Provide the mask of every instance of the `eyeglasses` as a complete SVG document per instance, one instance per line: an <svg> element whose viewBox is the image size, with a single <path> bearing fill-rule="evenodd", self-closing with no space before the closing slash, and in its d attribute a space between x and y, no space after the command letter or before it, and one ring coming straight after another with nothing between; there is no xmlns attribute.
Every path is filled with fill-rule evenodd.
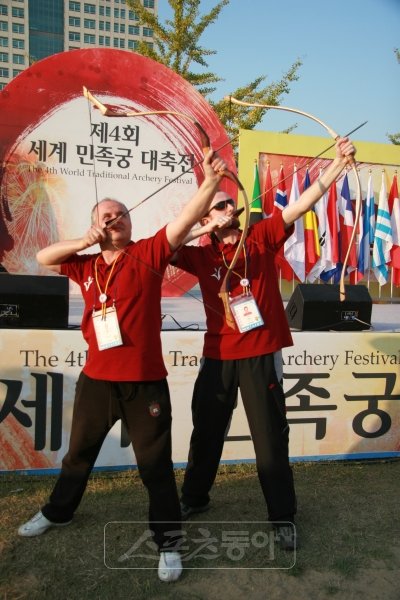
<svg viewBox="0 0 400 600"><path fill-rule="evenodd" d="M232 206L234 209L235 205L235 201L234 200L229 198L230 199L222 200L220 201L210 208L210 212L214 209L220 211L224 210L227 206L228 205Z"/></svg>

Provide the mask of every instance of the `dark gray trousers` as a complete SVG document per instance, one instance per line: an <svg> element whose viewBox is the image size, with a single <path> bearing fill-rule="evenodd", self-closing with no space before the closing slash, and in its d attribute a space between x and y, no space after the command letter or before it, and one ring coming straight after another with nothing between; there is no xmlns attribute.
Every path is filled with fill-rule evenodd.
<svg viewBox="0 0 400 600"><path fill-rule="evenodd" d="M262 490L267 505L269 521L292 521L296 510L296 501L292 471L289 462L289 428L286 416L284 392L276 376L273 353L251 358L224 361L205 358L195 384L192 402L193 431L191 437L189 455L182 490L182 501L189 506L200 506L209 503L209 492L214 482L222 453L226 429L229 424L236 401L238 389L240 390L255 450L257 471Z"/></svg>
<svg viewBox="0 0 400 600"><path fill-rule="evenodd" d="M77 384L71 431L69 449L62 462L62 469L48 502L42 509L43 514L52 522L66 522L71 520L80 502L86 487L88 479L106 436L111 428L118 419L122 419L125 424L132 444L141 478L148 492L149 500L149 525L154 534L154 540L159 548L174 545L174 540L180 536L169 535L171 531L180 531L181 523L180 508L171 455L171 406L167 380L143 382L113 382L91 379L81 372ZM159 404L160 412L159 416L152 416L150 406L155 403Z"/></svg>

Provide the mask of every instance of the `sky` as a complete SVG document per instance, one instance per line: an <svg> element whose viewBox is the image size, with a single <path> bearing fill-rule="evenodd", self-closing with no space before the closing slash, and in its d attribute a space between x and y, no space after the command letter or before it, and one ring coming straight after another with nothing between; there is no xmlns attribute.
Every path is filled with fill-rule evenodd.
<svg viewBox="0 0 400 600"><path fill-rule="evenodd" d="M369 122L351 137L355 140L389 144L387 133L400 133L400 67L393 49L400 48L400 0L336 0L328 3L318 0L277 0L231 0L228 6L223 8L217 21L208 27L200 40L202 47L216 51L215 55L207 58L209 69L225 80L218 84L213 99L218 100L261 75L266 75L265 86L278 81L298 58L303 63L298 72L299 80L290 84L290 93L282 97L280 104L303 110L320 118L340 134L344 135L365 121ZM280 111L267 111L266 116L256 129L266 131L282 131L296 123L295 134L325 136L321 127L308 119ZM171 15L168 0L159 0L159 17L162 22ZM204 14L217 4L217 0L202 0L200 13Z"/></svg>

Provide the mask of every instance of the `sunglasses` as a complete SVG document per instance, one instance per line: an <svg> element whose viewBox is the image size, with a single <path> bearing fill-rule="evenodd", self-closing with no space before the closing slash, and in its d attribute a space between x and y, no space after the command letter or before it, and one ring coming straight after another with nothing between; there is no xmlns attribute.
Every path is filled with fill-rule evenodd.
<svg viewBox="0 0 400 600"><path fill-rule="evenodd" d="M227 206L228 205L235 207L235 203L233 199L228 199L220 201L210 208L210 212L214 209L220 211L224 210Z"/></svg>

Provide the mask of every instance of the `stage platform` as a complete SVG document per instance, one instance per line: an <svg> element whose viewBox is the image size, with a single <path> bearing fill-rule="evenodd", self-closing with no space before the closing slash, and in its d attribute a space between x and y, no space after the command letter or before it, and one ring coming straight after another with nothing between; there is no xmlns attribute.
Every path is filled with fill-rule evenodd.
<svg viewBox="0 0 400 600"><path fill-rule="evenodd" d="M176 297L166 297L162 298L161 309L164 316L162 324L162 330L169 330L190 329L204 331L206 327L205 313L200 295L196 293L190 296ZM387 304L375 303L372 305L371 331L377 331L400 332L400 303ZM80 296L70 296L69 317L69 323L70 327L79 327L81 320L83 308L83 303Z"/></svg>

